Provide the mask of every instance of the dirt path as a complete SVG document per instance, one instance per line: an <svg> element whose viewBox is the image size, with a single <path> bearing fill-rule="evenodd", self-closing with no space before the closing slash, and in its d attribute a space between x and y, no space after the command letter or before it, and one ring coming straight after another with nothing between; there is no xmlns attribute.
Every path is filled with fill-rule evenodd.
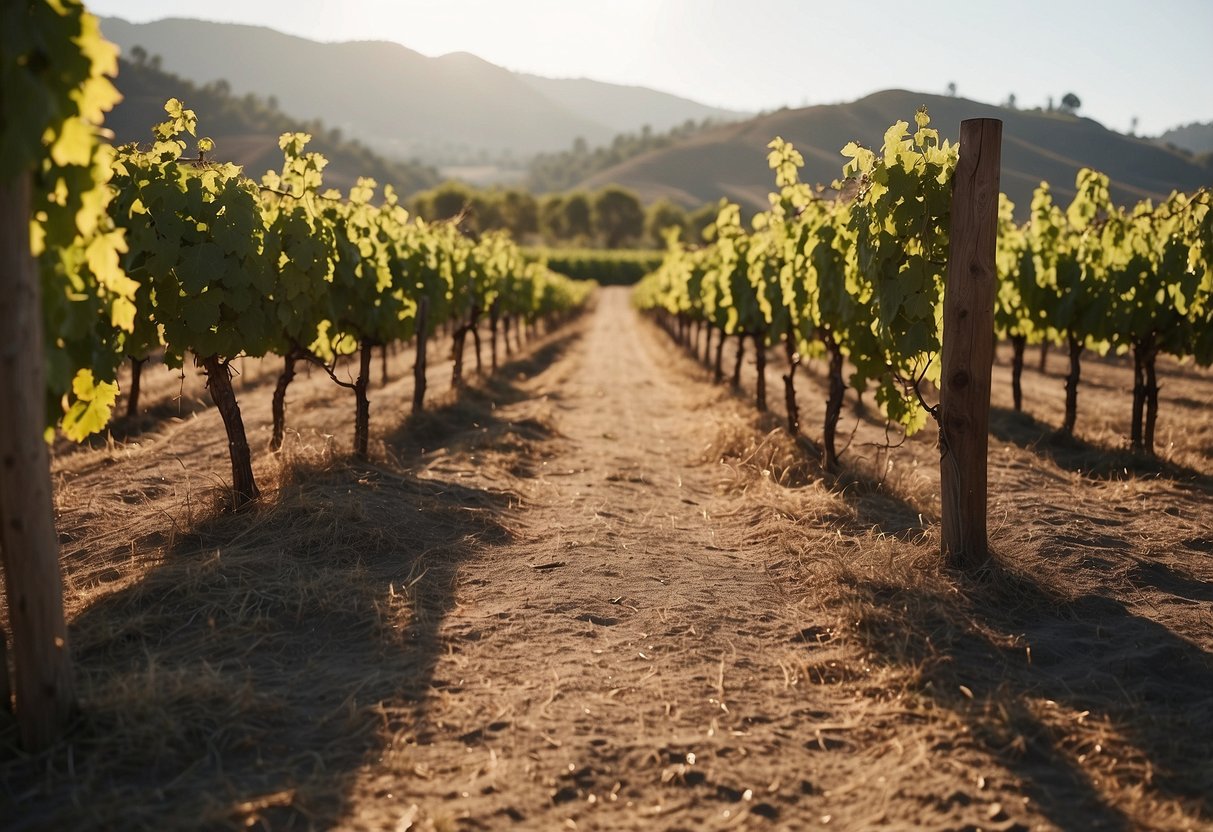
<svg viewBox="0 0 1213 832"><path fill-rule="evenodd" d="M434 774L422 808L433 818L473 818L473 828L495 828L511 818L534 828L559 828L566 822L629 828L706 828L747 815L786 819L813 784L804 777L812 738L835 722L828 702L806 700L797 684L797 628L787 616L789 600L764 567L765 554L740 547L737 523L717 518L719 473L704 461L703 433L687 416L705 410L712 394L662 363L670 358L629 309L626 292L605 292L585 334L566 358L533 383L536 396L550 398L559 438L555 454L523 485L518 542L467 563L460 572L457 605L443 625L451 649L435 669L436 676L459 687L426 704L424 740L411 749L417 765Z"/></svg>

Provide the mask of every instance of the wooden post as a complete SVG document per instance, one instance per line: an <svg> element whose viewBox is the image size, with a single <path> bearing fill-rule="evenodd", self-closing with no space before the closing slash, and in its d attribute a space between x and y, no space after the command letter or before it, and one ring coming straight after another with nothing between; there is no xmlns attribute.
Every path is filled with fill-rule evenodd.
<svg viewBox="0 0 1213 832"><path fill-rule="evenodd" d="M995 259L1002 122L996 119L968 119L961 123L960 157L954 177L950 219L950 249L944 296L941 397L940 410L942 545L944 559L953 567L974 568L983 565L989 558L987 531L987 458L993 337L993 304L997 285Z"/></svg>
<svg viewBox="0 0 1213 832"><path fill-rule="evenodd" d="M63 603L58 541L53 521L53 498L47 445L43 437L46 420L45 361L40 278L30 250L31 180L25 173L16 180L0 184L0 298L0 416L0 553L6 577L8 612L12 640L15 710L23 746L31 752L46 747L58 738L75 706Z"/></svg>

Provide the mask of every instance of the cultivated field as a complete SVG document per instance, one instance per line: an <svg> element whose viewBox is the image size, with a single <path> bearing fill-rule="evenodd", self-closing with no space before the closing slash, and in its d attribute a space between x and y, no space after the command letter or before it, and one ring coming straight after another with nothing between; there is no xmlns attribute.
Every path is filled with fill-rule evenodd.
<svg viewBox="0 0 1213 832"><path fill-rule="evenodd" d="M604 289L581 320L531 343L497 374L456 395L444 385L450 363L431 362L436 408L409 421L411 352L391 358L387 385L373 384L371 462L350 461L354 397L316 370L292 385L284 452L267 452L275 363L248 361L236 385L265 497L237 516L222 511L230 469L220 421L190 369L183 380L158 367L144 373L147 414L87 447L57 446L53 469L73 652L83 710L66 742L40 757L21 756L9 727L0 734L0 827L8 829L867 829L1200 829L1213 823L1213 373L1160 361L1159 462L1125 452L1132 370L1122 361L1089 359L1084 366L1076 439L1053 439L1062 412L1064 356L1025 372L1025 415L1011 413L1008 356L995 368L989 517L997 565L976 578L942 570L938 553L938 452L930 431L899 444L875 411L848 398L840 429L844 474L826 478L806 450L781 432L778 412L760 416L630 308L626 289ZM817 435L825 404L820 366L799 381L804 432ZM781 401L780 366L772 349L768 396Z"/></svg>

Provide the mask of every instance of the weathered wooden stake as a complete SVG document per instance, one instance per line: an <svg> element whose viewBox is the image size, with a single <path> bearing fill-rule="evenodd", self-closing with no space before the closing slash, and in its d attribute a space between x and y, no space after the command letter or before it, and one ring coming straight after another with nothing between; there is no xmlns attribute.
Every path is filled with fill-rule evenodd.
<svg viewBox="0 0 1213 832"><path fill-rule="evenodd" d="M4 568L12 651L14 703L23 748L31 752L47 747L59 737L75 704L63 603L58 540L55 532L48 448L42 435L47 421L41 283L30 249L31 180L26 174L0 185L0 339L0 559Z"/></svg>
<svg viewBox="0 0 1213 832"><path fill-rule="evenodd" d="M991 374L993 355L993 307L997 282L995 260L1002 122L996 119L968 119L961 123L960 157L954 177L951 210L950 250L944 296L941 398L940 411L942 542L943 557L950 565L966 568L980 567L988 560L987 517L987 459Z"/></svg>

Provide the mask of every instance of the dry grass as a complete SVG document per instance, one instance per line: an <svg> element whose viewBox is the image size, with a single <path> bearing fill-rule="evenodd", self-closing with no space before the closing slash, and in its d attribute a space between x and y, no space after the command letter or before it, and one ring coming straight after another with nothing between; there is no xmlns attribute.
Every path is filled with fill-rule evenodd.
<svg viewBox="0 0 1213 832"><path fill-rule="evenodd" d="M0 726L0 815L5 829L161 828L326 828L349 811L350 791L361 770L388 746L410 743L430 695L450 683L433 675L443 650L438 628L455 601L456 574L461 565L513 539L502 518L517 496L484 480L508 483L551 429L540 415L520 425L498 418L497 404L522 398L510 380L556 359L568 336L547 337L483 386L436 394L427 413L376 439L370 464L339 456L329 435L309 433L256 463L264 497L251 511L227 513L223 466L194 470L181 460L175 482L147 467L152 452L136 441L108 440L64 469L57 490L80 713L66 742L35 758L19 751L13 726ZM473 485L451 460L479 454L485 464ZM131 465L144 467L138 477L119 482Z"/></svg>
<svg viewBox="0 0 1213 832"><path fill-rule="evenodd" d="M747 540L754 546L779 553L770 566L802 592L803 634L812 656L802 670L816 684L842 687L864 704L866 736L884 764L894 755L905 762L881 773L903 782L902 792L938 802L940 780L926 776L910 747L932 757L945 750L954 774L953 802L960 807L981 806L993 828L1028 828L1015 823L1093 829L1196 829L1213 822L1213 654L1206 610L1212 601L1207 563L1193 560L1211 541L1193 536L1187 548L1139 553L1110 528L1084 545L1072 545L1043 529L995 530L995 560L976 576L942 568L936 527L904 527L895 520L913 513L904 484L821 479L789 486L779 472L797 470L796 449L787 438L763 433L762 419L724 422L715 452L729 468L734 515L752 529ZM1081 505L1092 479L1114 478L1123 501L1158 502L1158 479L1174 476L1199 488L1204 476L1123 452L1124 460L1080 442L1051 439L1039 451L1059 470L1053 499ZM1173 508L1167 514L1188 517L1180 536L1199 528L1200 518ZM863 826L872 818L859 813L839 818L846 825ZM887 823L897 810L889 807L881 816Z"/></svg>

